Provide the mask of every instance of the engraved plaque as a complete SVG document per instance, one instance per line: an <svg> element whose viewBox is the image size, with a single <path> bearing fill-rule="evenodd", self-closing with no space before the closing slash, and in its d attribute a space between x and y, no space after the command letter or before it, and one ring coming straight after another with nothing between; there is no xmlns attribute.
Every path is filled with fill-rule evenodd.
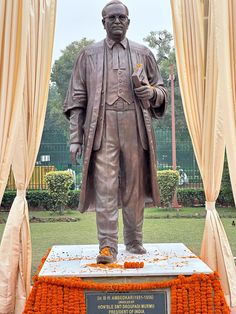
<svg viewBox="0 0 236 314"><path fill-rule="evenodd" d="M86 292L86 302L87 314L169 314L168 307L168 297L169 295L167 290L151 290L149 291L143 291L121 292Z"/></svg>

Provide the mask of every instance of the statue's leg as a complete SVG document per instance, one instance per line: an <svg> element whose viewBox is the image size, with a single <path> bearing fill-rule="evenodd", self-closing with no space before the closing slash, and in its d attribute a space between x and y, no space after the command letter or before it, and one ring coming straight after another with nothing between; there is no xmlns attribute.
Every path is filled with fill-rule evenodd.
<svg viewBox="0 0 236 314"><path fill-rule="evenodd" d="M124 237L124 242L126 246L132 244L142 245L142 232L144 209L144 175L143 171L145 154L140 141L138 132L135 109L122 113L119 117L119 132L121 147L120 168L121 166L121 194L123 214L124 231L123 229Z"/></svg>
<svg viewBox="0 0 236 314"><path fill-rule="evenodd" d="M117 130L117 112L109 110L105 114L105 122L101 147L98 151L93 152L94 156L94 184L95 190L96 212L97 228L100 251L105 247L109 247L114 248L117 253L118 239L118 184L119 162L119 142Z"/></svg>

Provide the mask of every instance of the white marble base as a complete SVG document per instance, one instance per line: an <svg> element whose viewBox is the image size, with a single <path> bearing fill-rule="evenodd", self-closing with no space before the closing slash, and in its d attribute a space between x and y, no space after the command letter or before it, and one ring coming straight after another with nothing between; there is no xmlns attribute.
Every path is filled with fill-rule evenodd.
<svg viewBox="0 0 236 314"><path fill-rule="evenodd" d="M73 245L53 246L51 251L38 276L46 276L67 277L71 276L86 277L126 277L133 276L137 277L142 276L166 276L191 275L195 273L203 273L207 274L212 273L211 269L194 254L182 243L159 243L157 244L145 244L144 246L147 250L147 254L143 255L136 255L128 253L125 249L124 245L119 245L118 252L117 264L123 265L125 261L144 261L144 268L140 269L135 269L113 268L115 269L92 267L88 265L91 264L96 263L96 257L99 250L97 245Z"/></svg>

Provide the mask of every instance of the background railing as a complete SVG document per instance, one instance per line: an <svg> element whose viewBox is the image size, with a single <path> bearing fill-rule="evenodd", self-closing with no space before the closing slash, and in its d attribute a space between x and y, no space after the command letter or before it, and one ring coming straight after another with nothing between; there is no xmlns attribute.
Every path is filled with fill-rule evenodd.
<svg viewBox="0 0 236 314"><path fill-rule="evenodd" d="M80 160L78 165L72 165L70 160L68 135L60 130L58 131L50 131L44 130L40 148L32 178L28 189L39 190L47 189L44 180L44 176L48 171L57 170L72 170L74 174L76 188L80 187L81 182L82 160ZM177 170L180 170L181 176L179 188L180 187L202 188L202 182L201 178L194 154L190 137L187 129L176 129L176 146ZM172 169L172 148L171 128L160 128L154 126L157 144L158 170ZM7 186L7 190L15 190L14 178L11 172Z"/></svg>

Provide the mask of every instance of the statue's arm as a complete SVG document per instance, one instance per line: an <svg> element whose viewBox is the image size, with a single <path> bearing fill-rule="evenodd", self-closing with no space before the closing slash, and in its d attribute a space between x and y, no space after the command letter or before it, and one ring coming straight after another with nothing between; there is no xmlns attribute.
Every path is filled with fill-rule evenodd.
<svg viewBox="0 0 236 314"><path fill-rule="evenodd" d="M63 109L64 113L69 120L70 124L70 149L71 159L73 163L76 163L76 156L82 154L83 136L84 138L83 129L86 113L87 101L86 75L86 67L85 69L86 61L86 57L83 50L78 57L75 63L72 73Z"/></svg>
<svg viewBox="0 0 236 314"><path fill-rule="evenodd" d="M76 164L77 154L79 158L82 154L83 136L83 126L85 117L84 116L84 111L82 108L76 107L78 108L71 109L70 112L69 123L70 121L70 152L71 160L73 164Z"/></svg>
<svg viewBox="0 0 236 314"><path fill-rule="evenodd" d="M154 91L153 96L149 101L150 101L150 105L155 118L160 117L164 114L166 108L167 102L167 92L164 86L163 80L160 73L158 66L154 57L151 51L150 51L146 58L146 72L149 83L153 90Z"/></svg>

